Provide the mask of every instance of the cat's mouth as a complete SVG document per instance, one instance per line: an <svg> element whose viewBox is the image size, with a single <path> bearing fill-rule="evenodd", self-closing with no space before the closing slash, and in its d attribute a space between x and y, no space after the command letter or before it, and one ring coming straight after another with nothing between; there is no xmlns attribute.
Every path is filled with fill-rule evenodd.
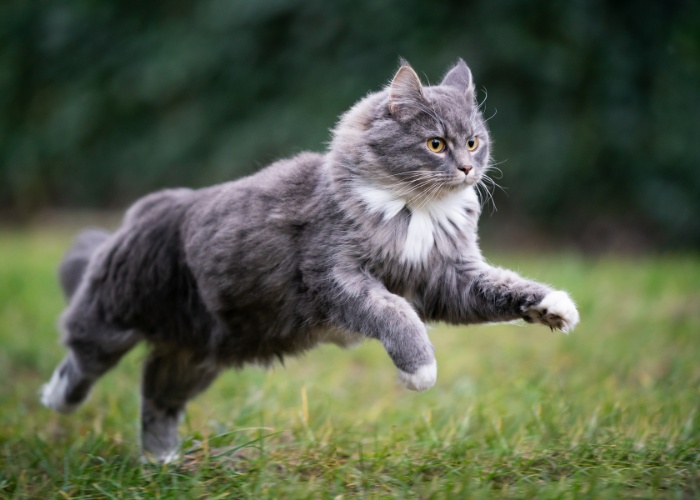
<svg viewBox="0 0 700 500"><path fill-rule="evenodd" d="M479 182L480 176L477 172L473 167L463 167L459 168L454 178L453 185L460 186L466 184L471 186Z"/></svg>

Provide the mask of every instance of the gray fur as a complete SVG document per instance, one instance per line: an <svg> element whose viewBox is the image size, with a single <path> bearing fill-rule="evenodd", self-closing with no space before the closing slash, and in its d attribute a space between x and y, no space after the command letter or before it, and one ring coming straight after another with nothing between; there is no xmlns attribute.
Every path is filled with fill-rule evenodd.
<svg viewBox="0 0 700 500"><path fill-rule="evenodd" d="M60 275L69 303L60 320L69 353L44 391L44 403L61 411L71 411L86 397L91 384L141 339L154 346L143 373L142 440L145 453L159 460L169 460L177 450L177 423L187 400L206 388L223 368L253 363L267 364L307 350L324 341L345 345L366 338L380 340L408 388L423 390L434 384L436 364L424 322L435 321L464 324L525 319L568 330L579 320L566 295L553 295L548 310L539 306L552 289L486 263L479 250L476 233L480 207L474 191L490 167L489 133L475 100L471 72L461 60L437 87L423 87L411 66L403 65L388 88L364 98L339 119L327 154L306 153L277 162L247 178L200 190L180 189L157 192L143 198L128 210L121 228L113 234L83 233L64 259ZM438 136L447 140L448 150L440 155L429 151L425 141ZM471 153L465 144L475 136L480 146Z"/></svg>

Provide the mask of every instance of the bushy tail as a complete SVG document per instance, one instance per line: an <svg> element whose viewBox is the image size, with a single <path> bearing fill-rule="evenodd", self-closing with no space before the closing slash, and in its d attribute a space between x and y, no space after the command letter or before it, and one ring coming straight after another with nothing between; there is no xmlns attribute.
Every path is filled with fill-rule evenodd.
<svg viewBox="0 0 700 500"><path fill-rule="evenodd" d="M68 301L70 299L78 287L92 255L97 248L110 236L109 232L99 229L88 229L79 233L75 240L73 245L66 253L59 267L59 280L65 296Z"/></svg>

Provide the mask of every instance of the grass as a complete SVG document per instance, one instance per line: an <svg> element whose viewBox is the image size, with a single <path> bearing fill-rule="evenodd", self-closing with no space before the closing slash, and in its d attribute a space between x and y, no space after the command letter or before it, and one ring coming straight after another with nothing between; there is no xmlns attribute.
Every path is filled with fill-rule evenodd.
<svg viewBox="0 0 700 500"><path fill-rule="evenodd" d="M139 371L145 350L137 349L97 385L89 401L74 416L61 416L39 406L37 392L65 351L57 343L55 320L63 305L53 271L70 237L58 231L4 232L0 238L0 498L165 498L282 497L286 498L385 497L449 498L494 496L552 498L593 497L692 498L700 494L700 257L694 255L639 258L586 258L570 254L492 256L492 261L569 290L579 304L583 324L569 337L532 325L504 325L456 328L436 325L432 331L439 367L437 387L419 395L399 387L392 365L378 343L368 343L347 352L328 345L267 372L257 367L224 374L209 391L191 403L181 428L185 458L177 465L140 465L137 426Z"/></svg>

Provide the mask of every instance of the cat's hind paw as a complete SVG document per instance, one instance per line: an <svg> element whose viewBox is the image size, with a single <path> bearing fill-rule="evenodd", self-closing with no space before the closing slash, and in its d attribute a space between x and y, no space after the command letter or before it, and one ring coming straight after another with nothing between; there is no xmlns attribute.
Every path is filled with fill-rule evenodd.
<svg viewBox="0 0 700 500"><path fill-rule="evenodd" d="M540 323L550 327L552 329L558 329L565 333L571 332L579 322L579 315L576 306L567 293L563 291L556 291L548 293L541 302L525 310L525 317L526 321Z"/></svg>
<svg viewBox="0 0 700 500"><path fill-rule="evenodd" d="M181 459L180 453L176 450L172 450L168 451L162 451L158 453L154 454L146 452L141 456L140 461L143 464L159 465L170 464L177 462Z"/></svg>
<svg viewBox="0 0 700 500"><path fill-rule="evenodd" d="M69 384L68 378L65 372L58 367L54 372L49 382L43 385L40 392L40 400L43 405L58 412L65 414L71 413L77 409L80 404L71 404L66 401L66 395L68 390Z"/></svg>
<svg viewBox="0 0 700 500"><path fill-rule="evenodd" d="M398 370L398 377L400 382L408 389L420 392L424 391L430 388L435 384L437 376L437 364L434 359L432 363L420 366L414 373L409 373L402 370Z"/></svg>

